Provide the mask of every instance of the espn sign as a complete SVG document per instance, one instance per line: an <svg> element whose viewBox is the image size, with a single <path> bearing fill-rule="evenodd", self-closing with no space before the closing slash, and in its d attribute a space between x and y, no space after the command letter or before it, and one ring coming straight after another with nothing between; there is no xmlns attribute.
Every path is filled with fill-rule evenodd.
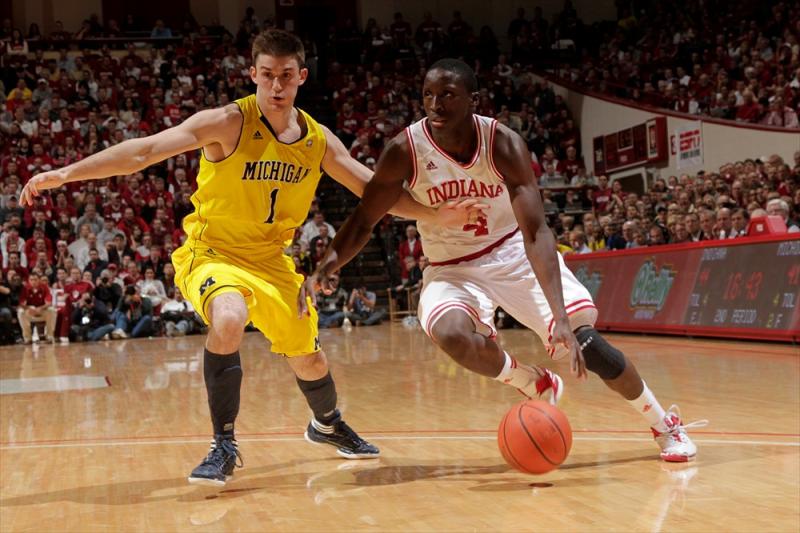
<svg viewBox="0 0 800 533"><path fill-rule="evenodd" d="M702 127L701 122L697 121L683 126L676 130L677 148L677 168L681 169L699 166L703 164Z"/></svg>

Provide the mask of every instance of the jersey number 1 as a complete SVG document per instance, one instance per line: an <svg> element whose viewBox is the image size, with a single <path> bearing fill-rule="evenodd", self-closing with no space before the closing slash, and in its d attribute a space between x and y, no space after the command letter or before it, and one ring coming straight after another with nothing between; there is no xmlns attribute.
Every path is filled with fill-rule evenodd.
<svg viewBox="0 0 800 533"><path fill-rule="evenodd" d="M269 214L264 223L272 224L274 220L275 212L275 207L279 189L275 188L270 193L270 209Z"/></svg>

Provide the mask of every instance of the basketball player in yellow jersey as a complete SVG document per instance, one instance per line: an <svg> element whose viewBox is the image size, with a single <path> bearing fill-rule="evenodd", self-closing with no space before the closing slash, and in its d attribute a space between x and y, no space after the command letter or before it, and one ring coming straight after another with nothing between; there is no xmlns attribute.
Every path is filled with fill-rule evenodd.
<svg viewBox="0 0 800 533"><path fill-rule="evenodd" d="M272 343L272 350L285 356L314 415L306 430L307 441L330 444L346 459L378 457L379 449L360 438L342 419L326 358L318 343L316 311L299 316L297 295L304 278L294 272L294 263L282 252L306 217L321 173L321 169L359 196L373 172L351 158L346 148L330 131L293 105L297 91L307 78L302 42L290 33L272 29L254 39L250 77L257 86L257 93L222 108L198 112L180 125L149 137L125 141L70 166L33 177L21 193L21 203L29 205L42 190L58 187L68 182L130 174L170 157L194 149L202 148L198 188L192 198L196 210L183 221L188 241L173 253L177 285L210 327L204 354L204 375L214 432L210 453L189 476L189 482L223 486L241 457L234 437L234 422L238 413L242 375L239 350L244 327L250 320ZM397 214L447 225L463 225L472 214L486 206L467 202L436 211L426 208L405 195L392 211Z"/></svg>

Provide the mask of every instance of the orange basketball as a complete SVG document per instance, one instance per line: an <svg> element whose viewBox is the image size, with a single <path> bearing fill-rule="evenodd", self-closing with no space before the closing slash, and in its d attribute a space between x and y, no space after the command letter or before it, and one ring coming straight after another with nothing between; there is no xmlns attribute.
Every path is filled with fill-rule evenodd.
<svg viewBox="0 0 800 533"><path fill-rule="evenodd" d="M515 405L509 410L501 422L498 432L498 443L501 453L508 464L520 471L533 474L543 474L556 468L564 462L570 452L572 441L572 431L567 418L562 411L546 402L539 400L526 400Z"/></svg>

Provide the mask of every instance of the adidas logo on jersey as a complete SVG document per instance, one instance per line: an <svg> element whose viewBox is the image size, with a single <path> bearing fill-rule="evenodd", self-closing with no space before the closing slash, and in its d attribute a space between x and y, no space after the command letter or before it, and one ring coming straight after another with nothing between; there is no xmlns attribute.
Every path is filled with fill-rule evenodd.
<svg viewBox="0 0 800 533"><path fill-rule="evenodd" d="M263 137L259 130L256 130L256 131L253 135L252 139L255 140L262 140L263 138Z"/></svg>
<svg viewBox="0 0 800 533"><path fill-rule="evenodd" d="M425 167L427 171L435 170L439 169L438 168L433 161L429 161Z"/></svg>

